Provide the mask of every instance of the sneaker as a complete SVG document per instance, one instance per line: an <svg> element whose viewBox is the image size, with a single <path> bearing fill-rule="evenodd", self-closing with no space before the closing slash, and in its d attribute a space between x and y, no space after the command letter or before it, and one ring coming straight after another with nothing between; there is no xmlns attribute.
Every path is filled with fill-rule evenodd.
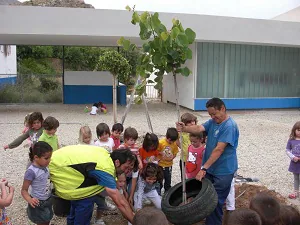
<svg viewBox="0 0 300 225"><path fill-rule="evenodd" d="M113 210L111 211L116 210L116 206L115 205L111 203L106 199L105 202L106 202L107 210Z"/></svg>
<svg viewBox="0 0 300 225"><path fill-rule="evenodd" d="M99 219L95 220L95 221L94 225L105 225L105 221L104 223L103 219Z"/></svg>

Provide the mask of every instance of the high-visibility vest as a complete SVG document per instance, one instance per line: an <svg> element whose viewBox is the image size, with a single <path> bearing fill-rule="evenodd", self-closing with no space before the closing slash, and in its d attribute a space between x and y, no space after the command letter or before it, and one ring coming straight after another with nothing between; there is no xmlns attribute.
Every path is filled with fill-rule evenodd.
<svg viewBox="0 0 300 225"><path fill-rule="evenodd" d="M54 152L53 152L50 164L49 163L50 177L55 189L55 194L59 197L68 200L78 200L93 196L103 191L104 187L97 184L96 180L89 177L88 175L88 171L93 170L98 170L103 171L115 177L115 167L109 153L103 148L95 146L85 145L73 145L64 147Z"/></svg>

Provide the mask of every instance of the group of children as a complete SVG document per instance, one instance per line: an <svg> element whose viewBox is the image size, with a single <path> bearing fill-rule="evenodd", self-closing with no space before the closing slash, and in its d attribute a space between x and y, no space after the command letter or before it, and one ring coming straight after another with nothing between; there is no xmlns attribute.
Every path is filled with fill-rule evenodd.
<svg viewBox="0 0 300 225"><path fill-rule="evenodd" d="M144 201L150 200L156 208L161 209L161 199L162 191L167 192L171 186L171 179L173 162L179 151L179 146L182 146L183 164L186 170L186 174L180 174L189 178L195 178L200 169L205 148L206 137L205 133L193 134L182 133L182 143L179 142L179 134L176 128L168 128L165 137L160 139L153 133L146 134L141 145L137 143L138 137L138 133L136 129L132 127L127 127L125 131L122 124L118 123L114 124L111 129L106 123L101 123L96 126L96 131L97 137L93 139L91 129L87 126L82 126L79 130L78 144L99 146L104 148L109 152L116 151L123 148L128 148L133 152L136 157L136 162L130 173L126 174L122 173L117 175L117 187L121 194L123 194L136 212L142 209ZM25 173L21 192L23 197L28 203L27 213L28 217L33 223L40 224L49 224L53 216L51 201L51 187L48 166L50 162L52 153L60 148L57 135L55 134L59 125L59 121L53 117L49 116L44 120L41 112L34 112L26 117L25 124L26 128L21 136L17 138L11 143L4 146L4 149L10 149L19 146L24 140L28 139L30 147L29 155L30 161ZM299 170L293 170L295 179L295 195L297 198L299 189L300 157L300 122L297 122L293 128L290 140L287 146L287 152L289 156L296 165L292 165L290 168L299 168ZM0 222L7 221L5 224L10 224L5 212L5 207L10 205L13 197L14 189L9 185L7 180L3 179L0 182L1 195L0 204ZM98 206L95 224L105 225L101 217L103 211L110 207L107 199L100 194L99 201L95 202ZM181 116L182 122L189 126L197 124L197 117L190 113L186 113ZM105 200L107 208L103 208L103 201ZM121 142L121 136L124 130L123 139ZM229 216L236 219L238 216Z"/></svg>

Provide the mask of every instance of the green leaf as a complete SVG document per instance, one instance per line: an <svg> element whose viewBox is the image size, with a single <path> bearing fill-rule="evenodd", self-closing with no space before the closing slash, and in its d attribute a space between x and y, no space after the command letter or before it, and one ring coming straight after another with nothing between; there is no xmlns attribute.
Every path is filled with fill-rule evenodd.
<svg viewBox="0 0 300 225"><path fill-rule="evenodd" d="M162 40L165 41L166 41L169 36L169 34L165 32L162 32L161 35Z"/></svg>
<svg viewBox="0 0 300 225"><path fill-rule="evenodd" d="M124 38L123 43L124 50L128 51L130 46L130 41L125 39Z"/></svg>
<svg viewBox="0 0 300 225"><path fill-rule="evenodd" d="M132 10L130 6L129 8L128 4L125 8L127 11L131 11Z"/></svg>
<svg viewBox="0 0 300 225"><path fill-rule="evenodd" d="M142 22L139 23L140 27L140 31L139 35L142 40L146 40L150 38L151 36L151 31L149 31L145 24Z"/></svg>
<svg viewBox="0 0 300 225"><path fill-rule="evenodd" d="M189 48L187 48L185 52L186 58L188 59L192 59L192 54L193 56L192 50Z"/></svg>
<svg viewBox="0 0 300 225"><path fill-rule="evenodd" d="M174 18L172 20L173 25L177 26L177 24L178 26L180 22L178 22L180 21Z"/></svg>
<svg viewBox="0 0 300 225"><path fill-rule="evenodd" d="M168 53L172 58L173 59L177 59L179 57L179 53L176 51L172 49L172 51L171 49Z"/></svg>
<svg viewBox="0 0 300 225"><path fill-rule="evenodd" d="M188 76L189 76L191 72L189 68L187 67L183 67L185 68L180 68L175 71L177 73L183 74L182 75L187 77Z"/></svg>
<svg viewBox="0 0 300 225"><path fill-rule="evenodd" d="M188 46L189 44L187 36L183 33L182 33L178 34L178 35L176 39L176 42L179 46L184 47Z"/></svg>
<svg viewBox="0 0 300 225"><path fill-rule="evenodd" d="M154 64L159 65L161 64L161 59L162 55L160 53L156 53L153 57L152 60Z"/></svg>
<svg viewBox="0 0 300 225"><path fill-rule="evenodd" d="M124 41L124 37L121 37L117 42L118 45L121 46L122 46Z"/></svg>
<svg viewBox="0 0 300 225"><path fill-rule="evenodd" d="M140 21L145 24L149 23L148 22L149 13L147 11L145 12L140 15Z"/></svg>
<svg viewBox="0 0 300 225"><path fill-rule="evenodd" d="M154 29L157 34L161 34L163 32L167 32L167 31L166 27L162 24L160 24L159 27L158 27Z"/></svg>
<svg viewBox="0 0 300 225"><path fill-rule="evenodd" d="M192 29L188 28L185 30L185 33L188 39L190 45L191 44L194 42L194 41L196 37L196 34Z"/></svg>
<svg viewBox="0 0 300 225"><path fill-rule="evenodd" d="M134 44L130 44L129 51L134 51L136 49L136 45Z"/></svg>
<svg viewBox="0 0 300 225"><path fill-rule="evenodd" d="M159 17L159 15L156 11L151 17L151 22L153 29L155 29L159 28L159 27L161 23L161 22L158 17Z"/></svg>
<svg viewBox="0 0 300 225"><path fill-rule="evenodd" d="M172 39L175 39L178 35L180 32L179 28L175 27L171 30L171 35Z"/></svg>
<svg viewBox="0 0 300 225"><path fill-rule="evenodd" d="M135 24L139 22L140 22L140 17L138 13L137 12L133 12L132 18L132 22L131 20L132 24L136 25Z"/></svg>
<svg viewBox="0 0 300 225"><path fill-rule="evenodd" d="M142 103L142 99L141 96L137 96L134 101L136 105L137 104L141 104Z"/></svg>
<svg viewBox="0 0 300 225"><path fill-rule="evenodd" d="M150 51L150 47L149 42L148 44L147 42L143 44L143 48L144 52L149 52Z"/></svg>

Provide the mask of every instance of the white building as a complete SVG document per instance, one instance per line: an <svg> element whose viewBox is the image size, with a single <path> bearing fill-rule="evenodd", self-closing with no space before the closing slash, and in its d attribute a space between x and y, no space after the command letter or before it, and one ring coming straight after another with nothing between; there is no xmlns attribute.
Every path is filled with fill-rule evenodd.
<svg viewBox="0 0 300 225"><path fill-rule="evenodd" d="M189 77L178 77L180 97L180 105L195 110L204 110L207 99L214 97L221 97L225 102L228 109L282 108L300 107L300 22L223 17L217 16L165 13L160 13L160 20L170 28L171 22L174 17L179 19L185 28L190 27L196 32L196 41L191 47L193 54L193 59L187 62L187 66L193 71ZM0 44L53 45L115 46L118 39L122 36L130 39L137 44L141 44L138 27L131 24L131 12L118 10L83 9L73 8L61 8L0 6ZM174 102L174 88L172 76L167 75L164 80L163 101Z"/></svg>
<svg viewBox="0 0 300 225"><path fill-rule="evenodd" d="M0 45L0 85L7 84L13 84L16 82L17 70L17 63L16 50L16 46L14 45Z"/></svg>

